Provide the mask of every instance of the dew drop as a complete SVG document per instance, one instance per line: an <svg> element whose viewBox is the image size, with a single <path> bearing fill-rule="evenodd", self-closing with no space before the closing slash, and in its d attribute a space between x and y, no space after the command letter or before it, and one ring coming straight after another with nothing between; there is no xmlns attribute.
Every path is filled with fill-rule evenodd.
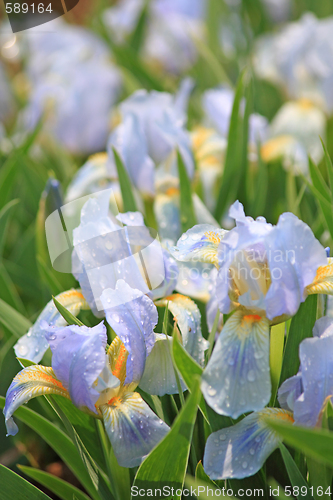
<svg viewBox="0 0 333 500"><path fill-rule="evenodd" d="M210 386L208 389L208 391L207 391L209 396L213 397L215 396L217 392L214 388Z"/></svg>

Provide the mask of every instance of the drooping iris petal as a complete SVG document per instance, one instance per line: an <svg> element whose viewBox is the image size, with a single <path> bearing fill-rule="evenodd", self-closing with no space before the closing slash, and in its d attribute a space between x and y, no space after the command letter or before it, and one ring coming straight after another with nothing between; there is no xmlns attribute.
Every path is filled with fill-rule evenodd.
<svg viewBox="0 0 333 500"><path fill-rule="evenodd" d="M175 370L171 356L172 342L172 337L161 334L156 334L156 342L151 352L146 361L145 369L139 385L140 388L149 394L161 396L168 394L178 394L178 388L175 374ZM180 379L181 384L183 391L187 388L184 382Z"/></svg>
<svg viewBox="0 0 333 500"><path fill-rule="evenodd" d="M101 296L101 301L105 310L106 318L109 324L120 338L129 354L127 361L126 369L127 373L125 383L128 384L134 382L138 383L143 373L147 356L151 351L155 342L155 335L153 330L157 323L158 319L157 309L151 299L144 295L138 289L132 289L124 280L118 280L115 290L109 289L105 290Z"/></svg>
<svg viewBox="0 0 333 500"><path fill-rule="evenodd" d="M182 261L199 261L217 265L217 250L220 243L227 231L215 227L207 224L203 224L195 226L182 235L180 239L178 240L177 245L173 250L173 254L176 259Z"/></svg>
<svg viewBox="0 0 333 500"><path fill-rule="evenodd" d="M127 394L117 397L110 401L108 405L104 405L100 408L102 412L105 428L110 440L119 465L123 467L134 467L139 465L143 459L164 437L168 433L169 428L162 420L158 418L143 400L138 393L127 393Z"/></svg>
<svg viewBox="0 0 333 500"><path fill-rule="evenodd" d="M308 426L315 426L317 423L326 398L333 395L333 335L312 338L309 338L302 341L299 348L302 378L303 392L294 403L294 418L296 423Z"/></svg>
<svg viewBox="0 0 333 500"><path fill-rule="evenodd" d="M316 276L311 284L307 288L307 294L318 294L322 293L327 294L333 294L333 258L328 258L328 263L324 266L320 266L317 270Z"/></svg>
<svg viewBox="0 0 333 500"><path fill-rule="evenodd" d="M268 408L258 412L253 413L231 427L225 428L211 434L208 438L206 445L203 463L205 471L212 479L244 478L252 475L259 471L268 457L278 446L281 441L276 432L269 428L269 427L263 418L268 417L293 422L291 415L288 411L272 408Z"/></svg>
<svg viewBox="0 0 333 500"><path fill-rule="evenodd" d="M34 324L25 335L18 340L14 347L15 353L17 357L27 359L36 363L38 363L42 358L49 345L45 337L45 332L42 327L43 321L50 325L61 326L66 325L66 322L61 315L51 300L45 307ZM74 289L62 293L56 296L56 299L75 316L77 316L81 309L88 309L89 307L85 299L80 290L74 290Z"/></svg>
<svg viewBox="0 0 333 500"><path fill-rule="evenodd" d="M95 404L99 396L99 392L95 388L94 384L96 380L101 373L105 365L105 351L107 340L106 329L105 324L101 323L96 326L91 328L84 326L72 325L62 328L48 327L46 337L52 352L52 367L57 377L69 392L72 402L79 408L86 408L97 414Z"/></svg>
<svg viewBox="0 0 333 500"><path fill-rule="evenodd" d="M65 397L69 399L69 394L63 385L56 377L52 368L38 365L34 365L23 369L15 376L7 392L5 406L3 411L5 419L8 435L14 435L19 431L12 417L15 410L36 396L50 394L57 394Z"/></svg>
<svg viewBox="0 0 333 500"><path fill-rule="evenodd" d="M202 384L202 392L207 402L217 413L227 415L236 418L244 412L260 410L268 403L271 393L271 384L269 370L269 324L266 318L255 315L246 315L241 311L236 311L228 320L223 328L214 348L212 355L203 373Z"/></svg>
<svg viewBox="0 0 333 500"><path fill-rule="evenodd" d="M157 305L168 306L169 311L173 314L174 320L178 325L182 335L183 345L187 352L202 366L204 365L204 352L208 349L209 345L208 341L202 336L201 327L201 315L198 307L193 300L180 294L173 294L156 303Z"/></svg>

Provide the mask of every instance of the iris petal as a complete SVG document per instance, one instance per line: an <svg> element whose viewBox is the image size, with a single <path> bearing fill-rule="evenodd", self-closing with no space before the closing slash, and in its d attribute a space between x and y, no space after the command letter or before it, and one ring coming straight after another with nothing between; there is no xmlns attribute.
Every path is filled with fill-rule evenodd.
<svg viewBox="0 0 333 500"><path fill-rule="evenodd" d="M84 326L71 325L63 328L54 328L50 327L46 336L52 351L52 366L57 377L69 391L72 402L79 408L87 408L94 413L96 413L95 403L99 397L99 392L95 389L94 384L104 367L106 358L105 351L107 340L106 329L103 323L91 328Z"/></svg>
<svg viewBox="0 0 333 500"><path fill-rule="evenodd" d="M15 410L36 396L50 394L57 394L65 397L69 399L69 394L60 382L56 377L52 368L38 365L25 368L16 375L11 384L7 392L5 406L3 411L5 418L8 435L14 435L17 433L18 429L12 417Z"/></svg>
<svg viewBox="0 0 333 500"><path fill-rule="evenodd" d="M300 345L299 349L301 365L302 381L304 393L294 402L294 416L295 422L301 424L309 426L315 426L326 398L333 395L333 383L332 379L333 367L333 335L304 339Z"/></svg>
<svg viewBox="0 0 333 500"><path fill-rule="evenodd" d="M217 253L218 247L220 243L227 231L215 227L209 224L201 224L195 226L182 235L173 251L173 254L176 259L182 261L198 261L207 263L217 265L218 261Z"/></svg>
<svg viewBox="0 0 333 500"><path fill-rule="evenodd" d="M139 384L140 388L149 394L161 396L168 394L178 394L178 388L175 374L175 370L171 356L172 342L172 337L161 334L156 334L156 342L151 352L146 361L145 370ZM185 390L186 386L182 380L181 381L182 389Z"/></svg>
<svg viewBox="0 0 333 500"><path fill-rule="evenodd" d="M61 315L55 306L52 299L45 307L34 324L25 335L18 340L14 347L15 353L17 357L27 359L36 363L38 363L42 358L49 345L45 337L45 332L43 328L43 321L50 325L61 326L66 325L66 322ZM77 316L81 309L88 309L89 307L85 299L80 290L71 289L56 296L56 299L75 316Z"/></svg>
<svg viewBox="0 0 333 500"><path fill-rule="evenodd" d="M101 296L101 301L105 310L107 321L122 341L129 354L127 361L126 369L127 373L125 383L139 382L143 373L145 365L146 357L152 350L155 340L155 335L153 330L157 323L158 319L157 309L153 302L139 290L133 289L123 280L118 280L115 290L109 289L105 290Z"/></svg>
<svg viewBox="0 0 333 500"><path fill-rule="evenodd" d="M320 266L317 271L315 278L311 284L307 288L307 294L313 294L317 293L322 294L333 294L333 258L328 258L328 264L325 266Z"/></svg>
<svg viewBox="0 0 333 500"><path fill-rule="evenodd" d="M209 345L208 341L202 336L201 327L201 315L198 307L193 300L180 294L173 294L156 303L157 305L168 306L168 308L174 317L174 321L178 324L183 340L183 345L187 352L202 366L204 365L204 352L208 349Z"/></svg>
<svg viewBox="0 0 333 500"><path fill-rule="evenodd" d="M267 409L251 414L238 423L231 427L225 428L211 434L207 440L203 462L205 471L212 479L244 478L252 475L259 471L270 454L278 447L280 440L275 432L271 430L264 420L265 417L293 421L290 413L279 409L267 408Z"/></svg>
<svg viewBox="0 0 333 500"><path fill-rule="evenodd" d="M162 440L170 428L160 419L154 413L143 400L138 393L128 393L123 396L114 398L108 404L101 407L105 428L110 440L119 465L123 467L134 467L139 465L146 455Z"/></svg>
<svg viewBox="0 0 333 500"><path fill-rule="evenodd" d="M269 370L269 327L268 320L257 315L245 314L241 311L237 311L227 321L218 339L208 364L203 373L202 391L207 402L217 413L230 416L235 418L248 411L260 410L268 403L271 392L271 384Z"/></svg>

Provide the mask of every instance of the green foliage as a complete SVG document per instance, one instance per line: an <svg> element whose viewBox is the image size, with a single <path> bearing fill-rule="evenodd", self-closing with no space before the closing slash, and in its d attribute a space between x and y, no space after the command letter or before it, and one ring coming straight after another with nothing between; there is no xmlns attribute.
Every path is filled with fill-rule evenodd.
<svg viewBox="0 0 333 500"><path fill-rule="evenodd" d="M180 186L180 207L181 219L182 231L185 232L192 227L197 223L193 203L191 185L187 173L186 167L183 160L182 156L179 151L177 154L178 165L178 169Z"/></svg>
<svg viewBox="0 0 333 500"><path fill-rule="evenodd" d="M34 486L18 475L9 469L4 466L0 464L0 472L1 492L1 496L2 500L11 500L14 498L19 498L23 500L46 500L51 498L45 494Z"/></svg>
<svg viewBox="0 0 333 500"><path fill-rule="evenodd" d="M120 187L122 196L123 204L123 208L124 212L130 211L134 212L137 211L137 208L132 188L132 186L129 175L118 153L114 147L113 152L117 169Z"/></svg>
<svg viewBox="0 0 333 500"><path fill-rule="evenodd" d="M166 436L145 460L139 468L134 481L134 486L141 488L163 488L163 486L167 486L176 490L181 489L184 484L193 432L197 411L197 406L201 397L198 379L194 386L191 394L188 398L185 405L178 415L170 431ZM176 495L172 498L179 500L180 496ZM150 498L146 495L141 498Z"/></svg>

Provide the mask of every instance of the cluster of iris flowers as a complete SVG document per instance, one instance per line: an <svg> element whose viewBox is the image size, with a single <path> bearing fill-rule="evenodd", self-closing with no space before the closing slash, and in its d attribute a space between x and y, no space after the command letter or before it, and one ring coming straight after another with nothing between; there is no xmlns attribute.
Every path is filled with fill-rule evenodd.
<svg viewBox="0 0 333 500"><path fill-rule="evenodd" d="M68 176L63 197L60 183L52 175L44 190L38 216L44 224L50 259L55 270L72 275L77 287L63 291L46 304L28 331L17 340L13 349L23 368L13 379L7 391L3 412L8 435L16 435L15 411L36 396L60 395L81 411L102 422L119 467L136 468L171 434L174 424L157 409L167 395L177 412L192 391L191 379L200 374L201 410L205 424L200 458L191 449L191 459L202 462L205 476L218 488L219 480L243 479L257 474L284 439L273 422L300 428L321 428L333 393L333 326L332 301L326 296L333 295L333 261L326 246L333 238L332 199L322 166L325 160L331 180L333 172L325 142L330 131L333 106L333 60L332 17L318 19L310 12L293 21L290 1L259 0L266 17L276 30L259 35L244 28L246 22L238 3L225 2L218 33L216 54L208 41L207 6L205 0L122 0L103 11L100 20L104 39L90 30L57 19L49 23L50 32L36 27L33 36L1 34L0 89L0 158L25 147L27 139L38 132L31 158L44 162L43 149L58 147L82 166ZM278 379L272 356L276 332L283 333L281 349L285 360L296 332L290 325L311 295L318 295L318 306L311 336L299 334L294 371ZM250 90L257 80L284 96L284 102L273 112L251 104ZM320 214L312 227L301 220L301 201L316 197ZM274 196L274 172L286 179L289 211L280 210L280 200ZM187 374L175 363L174 345L180 345L190 370ZM207 86L200 72L202 60L219 83ZM22 65L11 86L5 73L5 65ZM46 200L50 202L54 213L41 212ZM276 207L261 192L269 188ZM235 73L240 74L237 86L231 85ZM15 110L17 94L24 106ZM88 311L90 320L85 325L83 311ZM215 426L210 426L209 415L215 415ZM252 68L244 72L244 57ZM235 72L234 60L237 54L240 61ZM262 213L278 223L270 224ZM252 207L255 218L246 215ZM132 47L140 36L140 47ZM310 213L316 205L309 200Z"/></svg>

